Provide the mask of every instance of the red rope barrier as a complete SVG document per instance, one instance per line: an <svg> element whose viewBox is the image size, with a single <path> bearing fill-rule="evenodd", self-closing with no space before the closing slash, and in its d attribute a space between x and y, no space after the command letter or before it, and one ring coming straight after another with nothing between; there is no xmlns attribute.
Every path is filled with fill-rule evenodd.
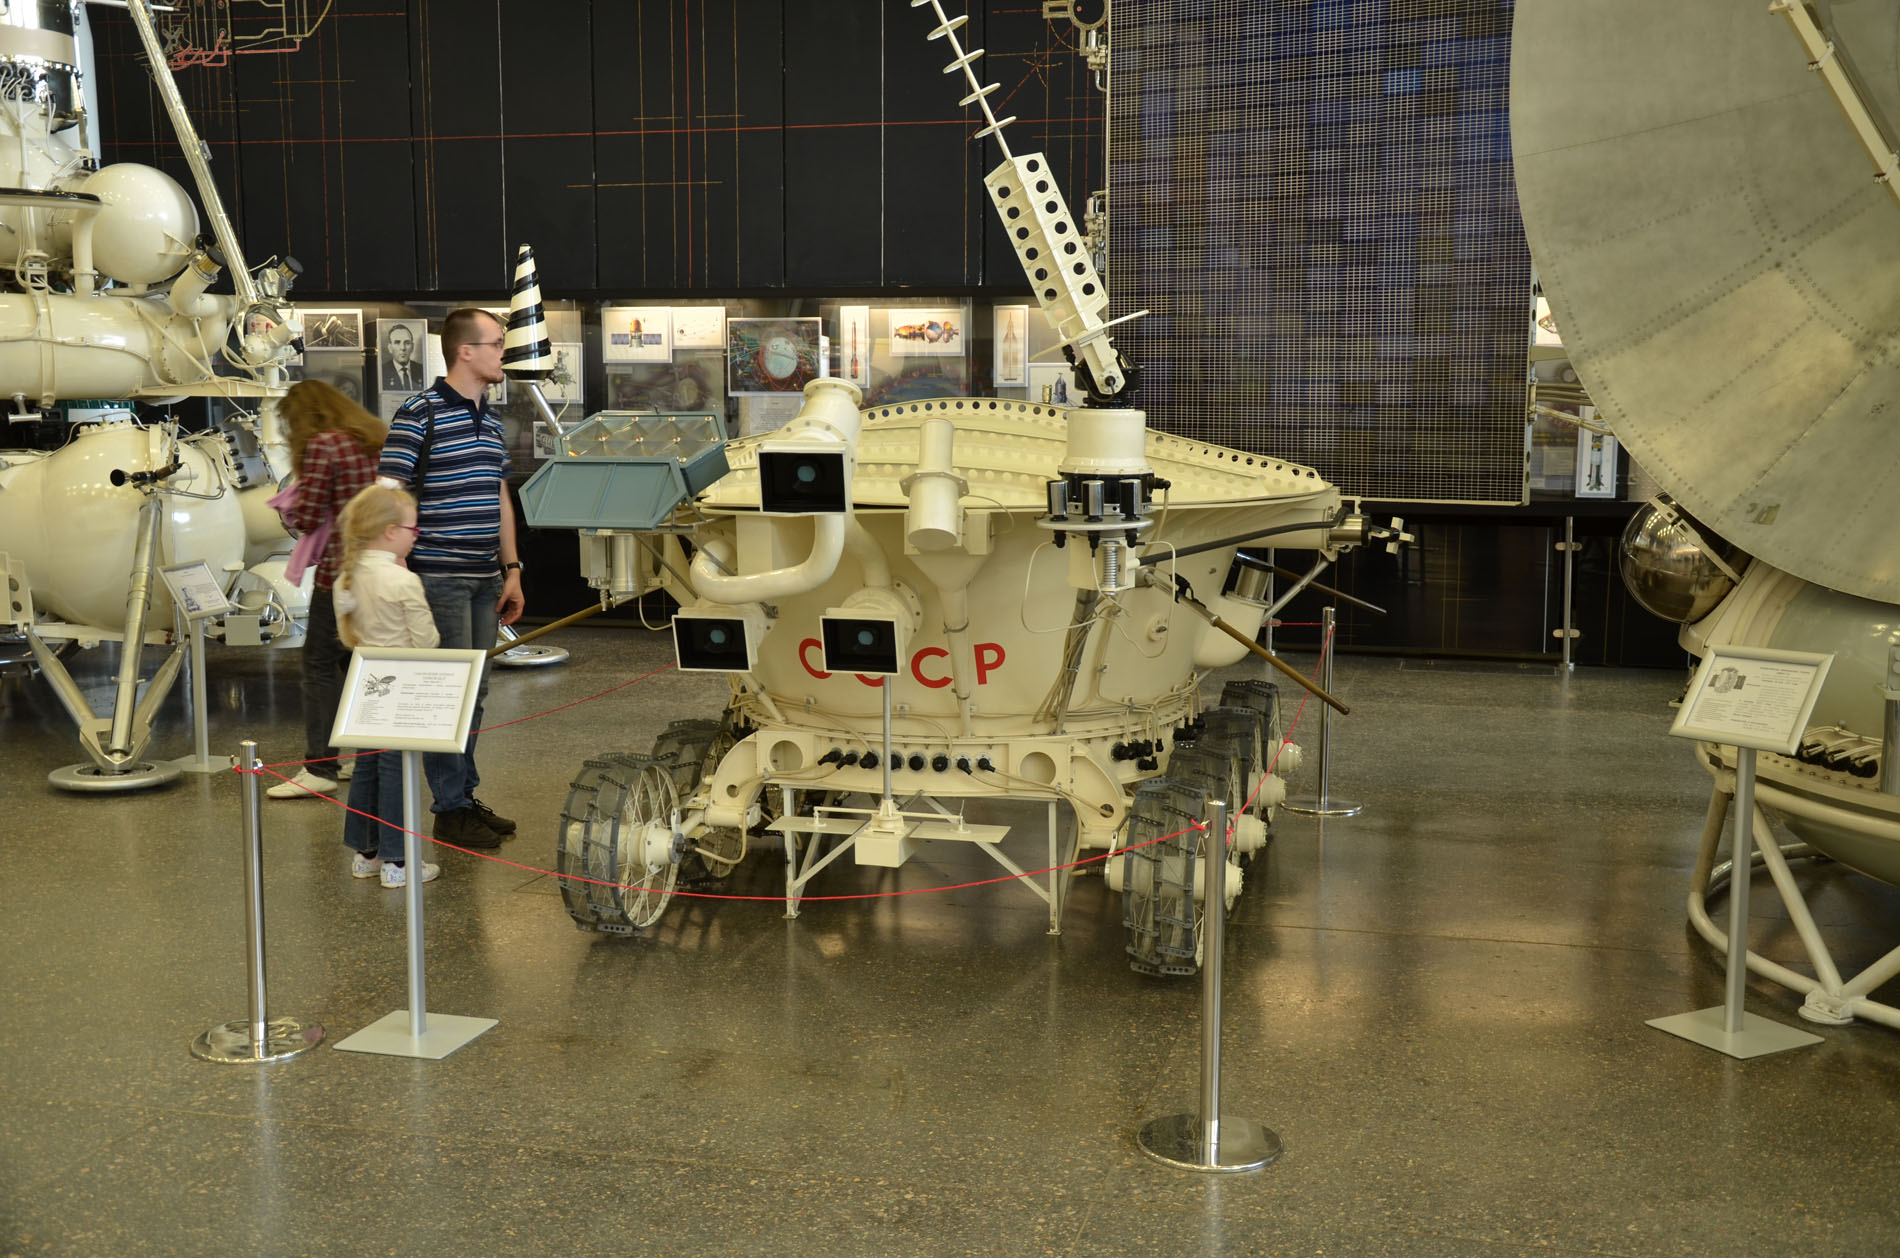
<svg viewBox="0 0 1900 1258"><path fill-rule="evenodd" d="M1036 878L1042 875L1079 868L1158 843L1166 842L1190 831L1186 828L1139 844L1110 849L1063 864L962 883L889 891L827 895L799 895L800 903L890 898L965 889ZM353 808L345 802L318 792L309 792L344 810L430 843L517 870L587 885L608 887L623 891L642 889L642 884L621 884L542 868L451 844ZM672 668L670 663L591 696L530 716L484 728L481 732L521 723L601 698ZM1301 718L1310 695L1303 696L1286 733L1238 814L1246 812L1275 768ZM785 895L747 895L676 890L671 895L702 899L778 903L785 900ZM283 781L292 780L275 769L314 762L305 761L263 765L249 770L233 765L232 772L269 774ZM1322 644L1318 674L1331 643L1330 634ZM1196 821L1189 829L1206 830L1205 821Z"/></svg>

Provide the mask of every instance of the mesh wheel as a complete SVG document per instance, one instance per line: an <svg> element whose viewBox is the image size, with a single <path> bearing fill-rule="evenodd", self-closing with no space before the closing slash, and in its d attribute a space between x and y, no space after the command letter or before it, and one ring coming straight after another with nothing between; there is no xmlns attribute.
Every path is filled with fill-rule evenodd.
<svg viewBox="0 0 1900 1258"><path fill-rule="evenodd" d="M656 739L653 758L670 762L680 801L690 801L702 782L713 773L736 742L731 730L730 712L724 720L694 719L675 721ZM685 867L688 881L728 876L746 853L746 834L731 827L707 827L690 837Z"/></svg>
<svg viewBox="0 0 1900 1258"><path fill-rule="evenodd" d="M617 755L589 761L571 788L557 858L557 871L571 876L563 879L563 895L571 914L582 926L609 933L632 933L656 922L672 898L679 871L680 846L676 840L680 799L675 784L674 763L641 756Z"/></svg>
<svg viewBox="0 0 1900 1258"><path fill-rule="evenodd" d="M1161 976L1193 975L1198 968L1199 911L1193 895L1195 861L1199 860L1201 832L1195 827L1205 810L1206 795L1199 787L1167 777L1151 779L1136 790L1129 814L1123 888L1126 947L1134 971Z"/></svg>

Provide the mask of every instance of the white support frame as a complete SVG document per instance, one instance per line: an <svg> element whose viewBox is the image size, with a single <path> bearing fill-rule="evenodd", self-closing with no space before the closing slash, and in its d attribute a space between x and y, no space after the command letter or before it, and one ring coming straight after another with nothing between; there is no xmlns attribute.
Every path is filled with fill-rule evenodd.
<svg viewBox="0 0 1900 1258"><path fill-rule="evenodd" d="M932 811L897 813L906 823L905 836L921 843L932 839L968 842L979 848L1015 879L1049 905L1049 935L1061 935L1060 920L1073 874L1072 860L1079 849L1072 843L1069 860L1062 859L1057 798L1047 798L1048 885L1044 886L997 845L1011 827L970 825L934 798L920 792L909 797ZM797 918L804 889L816 875L857 846L859 840L878 822L879 808L822 805L809 816L799 815L794 808L796 786L781 785L781 817L766 828L784 836L786 865L785 918ZM821 857L817 840L822 835L840 836L841 842ZM795 837L800 833L812 836L801 866Z"/></svg>
<svg viewBox="0 0 1900 1258"><path fill-rule="evenodd" d="M1810 977L1748 951L1746 961L1749 971L1805 996L1800 1015L1808 1021L1837 1026L1862 1018L1900 1029L1900 1009L1872 999L1868 994L1900 973L1900 945L1844 982L1787 863L1788 854L1806 855L1805 844L1783 849L1773 837L1761 804L1865 829L1870 819L1780 789L1758 778L1752 828L1758 859L1768 870L1816 974ZM1715 779L1688 900L1688 917L1698 933L1719 951L1728 948L1728 936L1709 917L1707 902L1719 842L1732 805L1736 778L1731 766L1714 758L1710 744L1697 744L1697 755ZM1752 864L1745 869L1729 868L1729 895L1747 894ZM1900 837L1899 824L1887 824Z"/></svg>

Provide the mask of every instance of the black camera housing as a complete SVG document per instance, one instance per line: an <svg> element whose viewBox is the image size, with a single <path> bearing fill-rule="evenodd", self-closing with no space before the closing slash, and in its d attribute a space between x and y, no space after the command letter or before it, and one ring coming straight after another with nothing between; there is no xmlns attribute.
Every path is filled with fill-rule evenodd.
<svg viewBox="0 0 1900 1258"><path fill-rule="evenodd" d="M761 448L758 458L761 510L774 514L838 514L849 510L845 449L789 446L777 449Z"/></svg>
<svg viewBox="0 0 1900 1258"><path fill-rule="evenodd" d="M894 676L900 672L901 646L896 622L888 617L825 617L820 618L825 671L872 675Z"/></svg>
<svg viewBox="0 0 1900 1258"><path fill-rule="evenodd" d="M707 616L682 614L674 617L672 626L678 668L684 671L750 672L755 664L755 645L748 620L741 616Z"/></svg>

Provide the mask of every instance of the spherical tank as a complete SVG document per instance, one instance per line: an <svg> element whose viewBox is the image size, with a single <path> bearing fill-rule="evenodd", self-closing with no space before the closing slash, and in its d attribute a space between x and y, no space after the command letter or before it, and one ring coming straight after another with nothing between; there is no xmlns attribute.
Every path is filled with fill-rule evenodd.
<svg viewBox="0 0 1900 1258"><path fill-rule="evenodd" d="M1723 564L1733 571L1747 559L1665 503L1651 502L1638 509L1625 529L1619 554L1619 572L1631 596L1650 613L1677 623L1695 622L1712 611L1736 584Z"/></svg>
<svg viewBox="0 0 1900 1258"><path fill-rule="evenodd" d="M191 245L198 233L198 215L190 198L178 183L159 170L134 163L118 163L105 167L86 179L79 190L98 197L103 205L94 218L92 246L94 263L103 274L127 284L156 284L179 274L191 256Z"/></svg>
<svg viewBox="0 0 1900 1258"><path fill-rule="evenodd" d="M203 559L221 577L227 565L241 565L245 557L246 525L237 494L224 481L212 459L193 445L176 445L160 431L121 421L82 427L67 446L48 456L7 454L0 472L0 550L24 562L38 607L70 622L114 631L123 627L139 520L146 496L132 486L112 484L114 471L144 471L164 465L174 450L184 467L167 483L190 492L215 495L204 500L164 494L157 562L161 567ZM169 626L172 605L161 581L153 580L152 626Z"/></svg>

